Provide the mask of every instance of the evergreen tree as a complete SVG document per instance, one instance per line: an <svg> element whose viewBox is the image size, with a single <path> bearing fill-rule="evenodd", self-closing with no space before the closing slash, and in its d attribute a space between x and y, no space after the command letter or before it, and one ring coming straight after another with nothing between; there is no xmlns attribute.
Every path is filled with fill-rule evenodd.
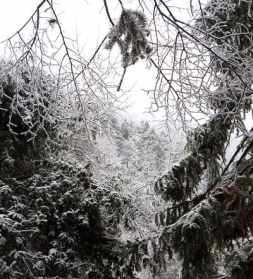
<svg viewBox="0 0 253 279"><path fill-rule="evenodd" d="M188 135L188 155L157 181L155 187L156 191L169 204L165 211L158 214L157 223L161 225L162 230L157 247L164 252L169 247L182 258L182 279L211 278L217 273L217 256L226 255L228 269L226 277L235 279L252 277L252 240L251 242L253 223L252 213L253 207L252 152L253 142L251 133L245 134L241 143L236 150L230 161L221 169L221 163L224 158L226 144L230 141L230 134L239 123L243 123L242 115L251 109L252 89L252 30L253 26L251 16L253 9L251 1L220 1L212 0L201 12L196 22L197 32L195 29L194 34L199 36L209 47L211 65L216 82L216 87L210 95L207 105L215 112L207 123L198 127ZM205 184L205 190L199 191L199 186L201 182Z"/></svg>
<svg viewBox="0 0 253 279"><path fill-rule="evenodd" d="M1 76L0 85L0 135L1 139L0 150L0 278L4 279L65 278L121 278L135 278L133 263L126 260L126 256L131 247L117 239L117 229L124 214L124 207L129 201L118 192L107 188L97 186L91 178L92 174L84 167L78 167L74 160L60 160L50 147L59 149L60 145L49 145L49 140L56 141L57 129L55 125L59 116L54 108L55 102L50 78L42 74L32 78L29 73L24 75L24 68L8 67L9 63L0 66Z"/></svg>

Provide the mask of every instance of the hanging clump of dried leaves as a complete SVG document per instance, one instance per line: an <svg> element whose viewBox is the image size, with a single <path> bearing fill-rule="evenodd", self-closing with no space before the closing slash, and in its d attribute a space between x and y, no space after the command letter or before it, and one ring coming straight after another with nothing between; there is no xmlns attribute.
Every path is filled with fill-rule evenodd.
<svg viewBox="0 0 253 279"><path fill-rule="evenodd" d="M117 24L113 26L111 30L108 35L108 41L105 48L110 50L116 43L119 45L121 51L122 57L122 66L125 68L130 65L135 64L139 58L143 59L149 55L152 51L152 48L149 44L147 38L150 33L147 27L147 22L146 18L143 13L137 11L127 10L123 10Z"/></svg>

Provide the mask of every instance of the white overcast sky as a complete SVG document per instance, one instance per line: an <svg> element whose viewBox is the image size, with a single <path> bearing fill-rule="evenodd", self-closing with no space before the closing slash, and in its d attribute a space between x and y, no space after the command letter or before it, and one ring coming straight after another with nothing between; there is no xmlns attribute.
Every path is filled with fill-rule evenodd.
<svg viewBox="0 0 253 279"><path fill-rule="evenodd" d="M69 37L74 39L78 38L80 48L83 47L86 55L92 54L101 40L107 33L110 27L110 24L106 16L102 0L54 0L56 10L58 14L65 32ZM26 21L31 15L41 0L1 0L0 19L0 41L5 39L17 31ZM146 62L140 62L130 68L124 80L124 85L128 85L134 89L129 98L132 105L128 111L132 114L134 118L138 118L143 117L142 112L149 107L149 101L144 92L142 92L142 88L149 86L151 87L154 82L155 72L150 70L146 70ZM120 13L120 8L117 0L107 0L112 17L116 20ZM184 7L188 7L190 0L173 0L169 2L171 6ZM135 0L125 0L124 2L127 8L132 8L139 1ZM188 15L181 10L176 16L182 16L185 21L187 16Z"/></svg>

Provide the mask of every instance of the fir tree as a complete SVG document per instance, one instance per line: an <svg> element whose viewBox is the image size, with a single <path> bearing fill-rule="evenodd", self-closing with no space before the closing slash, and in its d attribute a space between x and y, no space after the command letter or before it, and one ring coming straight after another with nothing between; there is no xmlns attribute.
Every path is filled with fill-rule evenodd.
<svg viewBox="0 0 253 279"><path fill-rule="evenodd" d="M210 278L217 273L216 256L226 254L230 261L227 278L251 278L252 274L252 244L249 240L252 236L253 221L252 217L253 209L252 149L253 143L251 134L246 134L229 162L221 169L221 163L225 153L225 148L230 139L230 135L236 125L243 122L242 114L251 110L252 82L252 55L250 46L252 42L252 23L251 16L253 9L251 1L214 1L209 2L196 21L199 37L203 37L206 42L220 54L219 56L210 51L210 55L218 86L209 97L209 105L215 113L207 123L197 128L189 135L187 148L188 155L158 180L155 186L156 191L168 202L168 207L164 212L158 213L156 219L157 223L163 229L158 241L164 245L156 245L163 250L168 247L179 254L183 261L182 266L182 279ZM199 192L199 182L205 183L205 189ZM244 251L244 258L239 257L238 246Z"/></svg>

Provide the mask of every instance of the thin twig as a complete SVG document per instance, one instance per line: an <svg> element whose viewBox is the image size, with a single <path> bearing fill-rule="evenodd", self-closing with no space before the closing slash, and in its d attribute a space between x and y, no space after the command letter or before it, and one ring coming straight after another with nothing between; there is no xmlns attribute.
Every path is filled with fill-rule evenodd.
<svg viewBox="0 0 253 279"><path fill-rule="evenodd" d="M219 55L210 47L201 41L198 37L193 35L180 25L178 24L179 20L177 20L169 8L163 0L159 0L169 13L169 16L166 15L161 9L156 0L154 0L156 8L157 8L161 16L164 17L175 26L176 26L176 28L184 33L195 41L201 45L211 53L221 60L223 62L227 63L229 68L239 79L245 87L246 88L251 92L253 93L253 91L245 82L239 73L234 69L233 65L230 64L228 60L225 59Z"/></svg>
<svg viewBox="0 0 253 279"><path fill-rule="evenodd" d="M121 6L122 10L124 10L124 8L123 4L121 0L118 0Z"/></svg>
<svg viewBox="0 0 253 279"><path fill-rule="evenodd" d="M37 7L33 13L23 25L12 35L6 39L0 42L0 44L5 43L3 42L9 41L22 31L29 23L33 18L34 16L39 10L47 0L43 0Z"/></svg>
<svg viewBox="0 0 253 279"><path fill-rule="evenodd" d="M51 1L47 0L48 3L51 8L52 11L56 20L62 40L65 50L67 57L69 61L71 74L76 92L78 97L79 102L82 112L84 119L84 124L87 132L89 131L87 122L85 110L80 94L76 79L75 80L74 69L72 58L70 54L68 45L67 45L65 37L56 12L55 12L54 8L50 2ZM89 133L87 133L87 136L90 143L92 143Z"/></svg>
<svg viewBox="0 0 253 279"><path fill-rule="evenodd" d="M117 88L117 91L120 91L122 83L126 73L127 67L124 67L124 69L120 80L119 84Z"/></svg>
<svg viewBox="0 0 253 279"><path fill-rule="evenodd" d="M110 15L110 13L108 7L107 2L108 1L104 0L104 4L106 11L106 13L111 24L112 25L114 26L114 23Z"/></svg>

